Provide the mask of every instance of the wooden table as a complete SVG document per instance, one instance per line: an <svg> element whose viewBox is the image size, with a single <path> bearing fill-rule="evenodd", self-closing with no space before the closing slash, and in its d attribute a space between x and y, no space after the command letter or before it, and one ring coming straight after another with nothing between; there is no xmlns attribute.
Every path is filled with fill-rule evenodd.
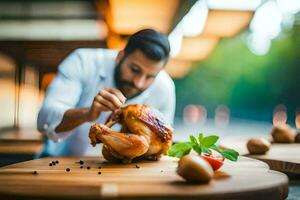
<svg viewBox="0 0 300 200"><path fill-rule="evenodd" d="M226 138L221 141L220 146L227 148L234 148L242 155L260 160L266 162L272 170L280 171L285 173L289 173L300 174L300 143L283 144L275 143L271 144L271 148L266 154L262 155L250 155L246 145L248 140L254 136L232 136ZM270 139L268 135L266 136L255 136L258 137L262 137L268 139Z"/></svg>
<svg viewBox="0 0 300 200"><path fill-rule="evenodd" d="M0 134L0 166L31 159L33 159L34 155L42 150L43 146L42 134L40 134L37 130L27 129L24 129L20 130L11 130L1 133Z"/></svg>
<svg viewBox="0 0 300 200"><path fill-rule="evenodd" d="M38 152L42 149L43 144L42 139L42 134L35 130L29 129L31 130L23 129L21 130L11 130L0 134L0 154L19 154L17 153L24 154L34 154Z"/></svg>
<svg viewBox="0 0 300 200"><path fill-rule="evenodd" d="M269 170L268 165L260 161L244 157L240 157L238 162L226 161L221 171L217 171L212 181L208 184L201 185L195 184L187 184L181 177L176 174L177 159L168 157L163 157L161 161L142 161L137 163L127 164L113 164L105 162L103 158L97 157L63 157L59 158L46 158L19 163L0 168L0 199L11 198L29 199L36 198L49 198L54 197L57 199L67 198L96 199L104 198L137 199L145 198L150 199L226 199L230 200L239 199L286 199L288 192L288 180L287 176L279 172ZM49 166L49 163L57 160L60 162L54 166ZM83 168L80 168L79 159L84 161ZM65 170L69 168L69 173ZM35 170L38 174L33 174ZM88 166L92 168L87 169Z"/></svg>

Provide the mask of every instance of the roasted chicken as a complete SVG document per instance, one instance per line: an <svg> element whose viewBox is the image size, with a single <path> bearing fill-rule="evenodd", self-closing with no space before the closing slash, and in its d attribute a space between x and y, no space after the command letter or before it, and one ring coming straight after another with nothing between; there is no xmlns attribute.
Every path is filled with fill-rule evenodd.
<svg viewBox="0 0 300 200"><path fill-rule="evenodd" d="M89 135L92 145L94 146L98 143L103 143L102 154L106 160L115 162L120 161L124 163L130 163L134 159L143 159L158 160L162 154L165 154L172 144L172 128L163 119L161 113L148 105L131 104L112 113L105 124L96 124L90 127ZM120 132L114 131L110 128L116 123L122 124Z"/></svg>

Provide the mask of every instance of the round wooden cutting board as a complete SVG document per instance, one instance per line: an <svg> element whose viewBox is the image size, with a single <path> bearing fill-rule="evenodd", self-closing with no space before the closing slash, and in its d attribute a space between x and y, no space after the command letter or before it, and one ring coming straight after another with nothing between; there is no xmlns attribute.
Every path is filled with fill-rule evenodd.
<svg viewBox="0 0 300 200"><path fill-rule="evenodd" d="M266 154L262 155L250 155L246 145L248 140L254 136L232 136L226 138L221 141L220 146L225 148L229 147L234 149L238 151L242 155L260 160L266 162L272 170L275 170L283 172L288 173L300 174L300 143L295 143L285 144L275 143L271 144L271 148ZM258 137L263 137L269 139L267 136L255 136Z"/></svg>
<svg viewBox="0 0 300 200"><path fill-rule="evenodd" d="M105 162L103 158L97 157L61 157L57 158L46 158L19 163L0 168L0 199L15 198L21 199L46 198L53 198L57 199L68 198L94 199L107 198L134 199L140 199L144 198L153 199L244 199L286 199L288 192L288 180L287 176L279 172L270 170L266 164L260 161L244 157L240 157L238 162L226 161L221 170L215 172L213 180L208 184L201 185L197 184L188 184L182 178L176 174L177 162L177 158L164 157L159 161L145 161L129 164L113 164ZM56 160L60 162L53 166L49 166L49 163ZM84 161L83 168L80 168L79 160ZM70 171L65 170L69 167Z"/></svg>

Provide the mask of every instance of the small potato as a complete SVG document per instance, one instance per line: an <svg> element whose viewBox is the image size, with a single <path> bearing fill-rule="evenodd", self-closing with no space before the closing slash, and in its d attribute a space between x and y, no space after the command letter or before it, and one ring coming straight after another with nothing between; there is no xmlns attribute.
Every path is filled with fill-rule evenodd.
<svg viewBox="0 0 300 200"><path fill-rule="evenodd" d="M271 132L271 134L275 143L293 143L295 140L295 135L292 128L288 125L286 124L284 125L280 125L274 126Z"/></svg>
<svg viewBox="0 0 300 200"><path fill-rule="evenodd" d="M195 155L186 155L181 158L178 163L177 173L189 182L206 183L208 183L212 178L214 174L214 172L212 168L208 162L204 159L199 156Z"/></svg>
<svg viewBox="0 0 300 200"><path fill-rule="evenodd" d="M252 139L248 140L247 144L247 148L250 154L264 154L268 151L269 151L271 144L267 139L263 138L250 138Z"/></svg>

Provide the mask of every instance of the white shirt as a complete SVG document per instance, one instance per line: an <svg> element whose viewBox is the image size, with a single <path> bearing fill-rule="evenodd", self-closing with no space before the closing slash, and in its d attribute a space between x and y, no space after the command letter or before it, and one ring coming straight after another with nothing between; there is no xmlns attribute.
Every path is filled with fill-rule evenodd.
<svg viewBox="0 0 300 200"><path fill-rule="evenodd" d="M114 76L114 70L116 65L115 60L118 51L105 49L77 49L59 65L57 76L48 87L43 104L39 113L37 122L38 130L47 136L44 149L44 153L52 156L71 155L83 155L90 144L88 134L90 126L95 123L104 123L110 112L102 112L99 118L94 122L87 122L82 124L71 131L57 134L54 130L61 121L65 112L70 109L77 108L90 107L94 98L101 89L105 87L115 87ZM171 125L173 122L175 107L175 88L172 80L165 71L160 71L151 86L138 96L127 101L126 104L136 103L141 104L148 104L161 111Z"/></svg>

